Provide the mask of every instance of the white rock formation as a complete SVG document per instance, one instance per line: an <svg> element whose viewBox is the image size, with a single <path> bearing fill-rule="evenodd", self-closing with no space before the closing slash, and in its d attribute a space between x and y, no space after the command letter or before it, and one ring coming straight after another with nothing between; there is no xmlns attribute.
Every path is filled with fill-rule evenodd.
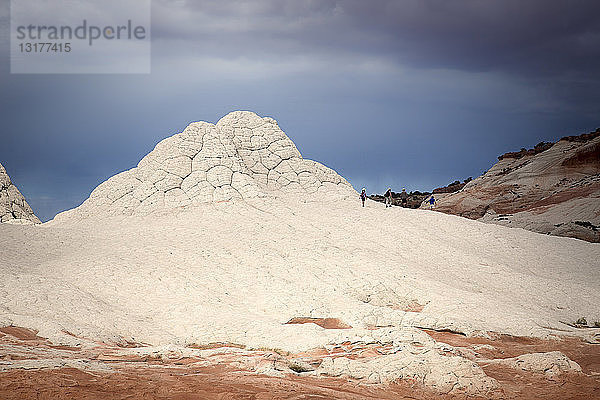
<svg viewBox="0 0 600 400"><path fill-rule="evenodd" d="M477 364L462 357L442 355L430 349L425 349L407 345L404 349L394 354L368 359L360 359L354 360L346 357L326 358L319 368L319 372L332 376L343 376L363 380L369 383L387 383L403 379L407 379L413 382L419 382L439 393L449 394L484 395L498 388L498 384L496 380L487 376Z"/></svg>
<svg viewBox="0 0 600 400"><path fill-rule="evenodd" d="M0 222L4 223L23 224L40 223L40 221L17 188L11 181L4 167L0 163Z"/></svg>
<svg viewBox="0 0 600 400"><path fill-rule="evenodd" d="M512 358L490 360L489 363L494 363L525 371L545 374L548 379L552 379L565 373L581 373L582 369L578 364L570 359L560 351L555 351L544 353L531 353Z"/></svg>
<svg viewBox="0 0 600 400"><path fill-rule="evenodd" d="M361 208L358 195L344 179L320 164L302 159L293 144L272 121L247 112L234 112L215 124L193 123L184 132L163 141L134 168L103 182L83 205L37 227L0 225L0 276L0 326L15 325L34 329L54 342L71 344L76 336L108 342L134 341L159 346L229 342L253 348L274 348L297 352L349 342L384 344L398 350L387 359L368 361L368 365L324 365L320 372L371 378L359 371L377 371L379 382L411 376L440 391L484 393L495 385L465 357L441 357L434 341L415 326L477 334L483 331L543 337L579 331L562 323L584 316L591 321L599 321L600 245L503 227L436 212L386 207L370 200ZM295 317L337 318L350 329L325 329L312 323L285 324ZM423 305L421 312L405 312L415 305Z"/></svg>
<svg viewBox="0 0 600 400"><path fill-rule="evenodd" d="M86 201L75 212L81 216L94 215L145 214L198 204L234 200L246 200L269 195L280 196L287 193L312 194L318 193L331 196L355 194L350 184L334 171L314 161L303 159L293 142L281 130L274 119L246 111L236 111L224 116L216 125L205 122L193 122L182 132L163 140L132 169L116 175L97 187Z"/></svg>

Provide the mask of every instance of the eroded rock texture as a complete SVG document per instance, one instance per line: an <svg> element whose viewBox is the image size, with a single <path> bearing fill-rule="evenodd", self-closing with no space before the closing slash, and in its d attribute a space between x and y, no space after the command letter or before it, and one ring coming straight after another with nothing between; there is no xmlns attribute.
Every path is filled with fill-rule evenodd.
<svg viewBox="0 0 600 400"><path fill-rule="evenodd" d="M536 232L582 239L593 242L600 242L600 130L589 134L564 138L554 144L539 144L535 149L506 154L500 157L498 162L483 175L465 185L463 189L455 193L436 195L436 210L506 226L522 228ZM429 208L429 204L423 204L421 208Z"/></svg>
<svg viewBox="0 0 600 400"><path fill-rule="evenodd" d="M512 368L531 372L544 374L550 379L566 373L581 373L582 369L578 364L570 359L560 351L554 351L550 352L525 354L512 358L506 358L494 360L490 360L489 362L508 366Z"/></svg>
<svg viewBox="0 0 600 400"><path fill-rule="evenodd" d="M279 127L274 119L260 116L248 111L237 111L228 114L215 124L204 122L191 123L184 131L158 143L153 151L143 158L135 168L116 175L97 187L86 202L79 208L80 212L91 212L103 207L109 215L124 214L146 214L158 210L184 207L191 204L250 199L268 194L303 193L354 193L351 185L334 171L316 162L304 159L294 144Z"/></svg>
<svg viewBox="0 0 600 400"><path fill-rule="evenodd" d="M40 223L40 221L15 185L11 181L4 167L0 163L0 222L5 223Z"/></svg>
<svg viewBox="0 0 600 400"><path fill-rule="evenodd" d="M406 379L422 383L426 387L432 389L439 393L450 394L460 393L470 395L484 395L497 389L498 385L496 380L487 376L478 365L461 357L445 356L432 351L426 352L408 345L404 351L390 355L374 358L367 361L361 360L353 360L345 357L331 358L326 358L321 365L321 370L328 375L349 377L372 383L387 383Z"/></svg>

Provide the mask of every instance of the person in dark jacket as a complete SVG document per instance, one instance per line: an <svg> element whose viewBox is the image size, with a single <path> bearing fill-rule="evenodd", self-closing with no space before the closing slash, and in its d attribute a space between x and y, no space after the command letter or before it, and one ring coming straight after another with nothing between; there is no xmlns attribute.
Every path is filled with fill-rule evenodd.
<svg viewBox="0 0 600 400"><path fill-rule="evenodd" d="M392 193L391 188L388 187L388 188L384 195L384 200L386 207L391 207L392 205Z"/></svg>
<svg viewBox="0 0 600 400"><path fill-rule="evenodd" d="M360 198L362 202L362 207L366 206L365 205L365 202L367 197L366 193L366 189L364 188L362 188L362 190L360 194Z"/></svg>
<svg viewBox="0 0 600 400"><path fill-rule="evenodd" d="M405 188L403 188L401 193L400 194L401 201L402 207L407 207L407 205L408 193L407 193Z"/></svg>

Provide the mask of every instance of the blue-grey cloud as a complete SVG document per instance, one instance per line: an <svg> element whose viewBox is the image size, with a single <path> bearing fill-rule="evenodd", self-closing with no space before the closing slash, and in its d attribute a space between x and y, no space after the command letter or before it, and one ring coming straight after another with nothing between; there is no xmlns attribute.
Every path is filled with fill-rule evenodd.
<svg viewBox="0 0 600 400"><path fill-rule="evenodd" d="M338 55L347 54L367 55L389 58L406 65L430 68L448 68L472 71L503 71L540 75L566 73L594 73L600 65L600 22L597 17L600 10L600 3L592 0L531 0L524 2L520 0L467 0L450 2L443 0L376 0L367 2L359 0L319 1L269 0L251 2L191 1L176 3L165 0L155 2L153 32L157 40L179 40L193 43L193 48L210 50L224 57L289 55L297 53Z"/></svg>

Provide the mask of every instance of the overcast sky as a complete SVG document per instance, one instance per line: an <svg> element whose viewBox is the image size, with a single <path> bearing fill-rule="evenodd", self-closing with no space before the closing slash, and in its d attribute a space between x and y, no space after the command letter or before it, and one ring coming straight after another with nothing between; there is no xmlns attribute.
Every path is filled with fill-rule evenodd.
<svg viewBox="0 0 600 400"><path fill-rule="evenodd" d="M42 221L51 218L58 212L79 205L99 183L119 172L131 168L162 139L183 130L189 122L203 120L214 122L232 110L250 110L276 119L304 156L336 169L357 188L365 186L370 194L387 188L427 191L455 180L479 175L491 166L499 154L600 127L600 5L597 0L412 0L218 1L152 0L152 73L136 75L11 75L8 53L9 4L2 0L0 58L0 160Z"/></svg>

